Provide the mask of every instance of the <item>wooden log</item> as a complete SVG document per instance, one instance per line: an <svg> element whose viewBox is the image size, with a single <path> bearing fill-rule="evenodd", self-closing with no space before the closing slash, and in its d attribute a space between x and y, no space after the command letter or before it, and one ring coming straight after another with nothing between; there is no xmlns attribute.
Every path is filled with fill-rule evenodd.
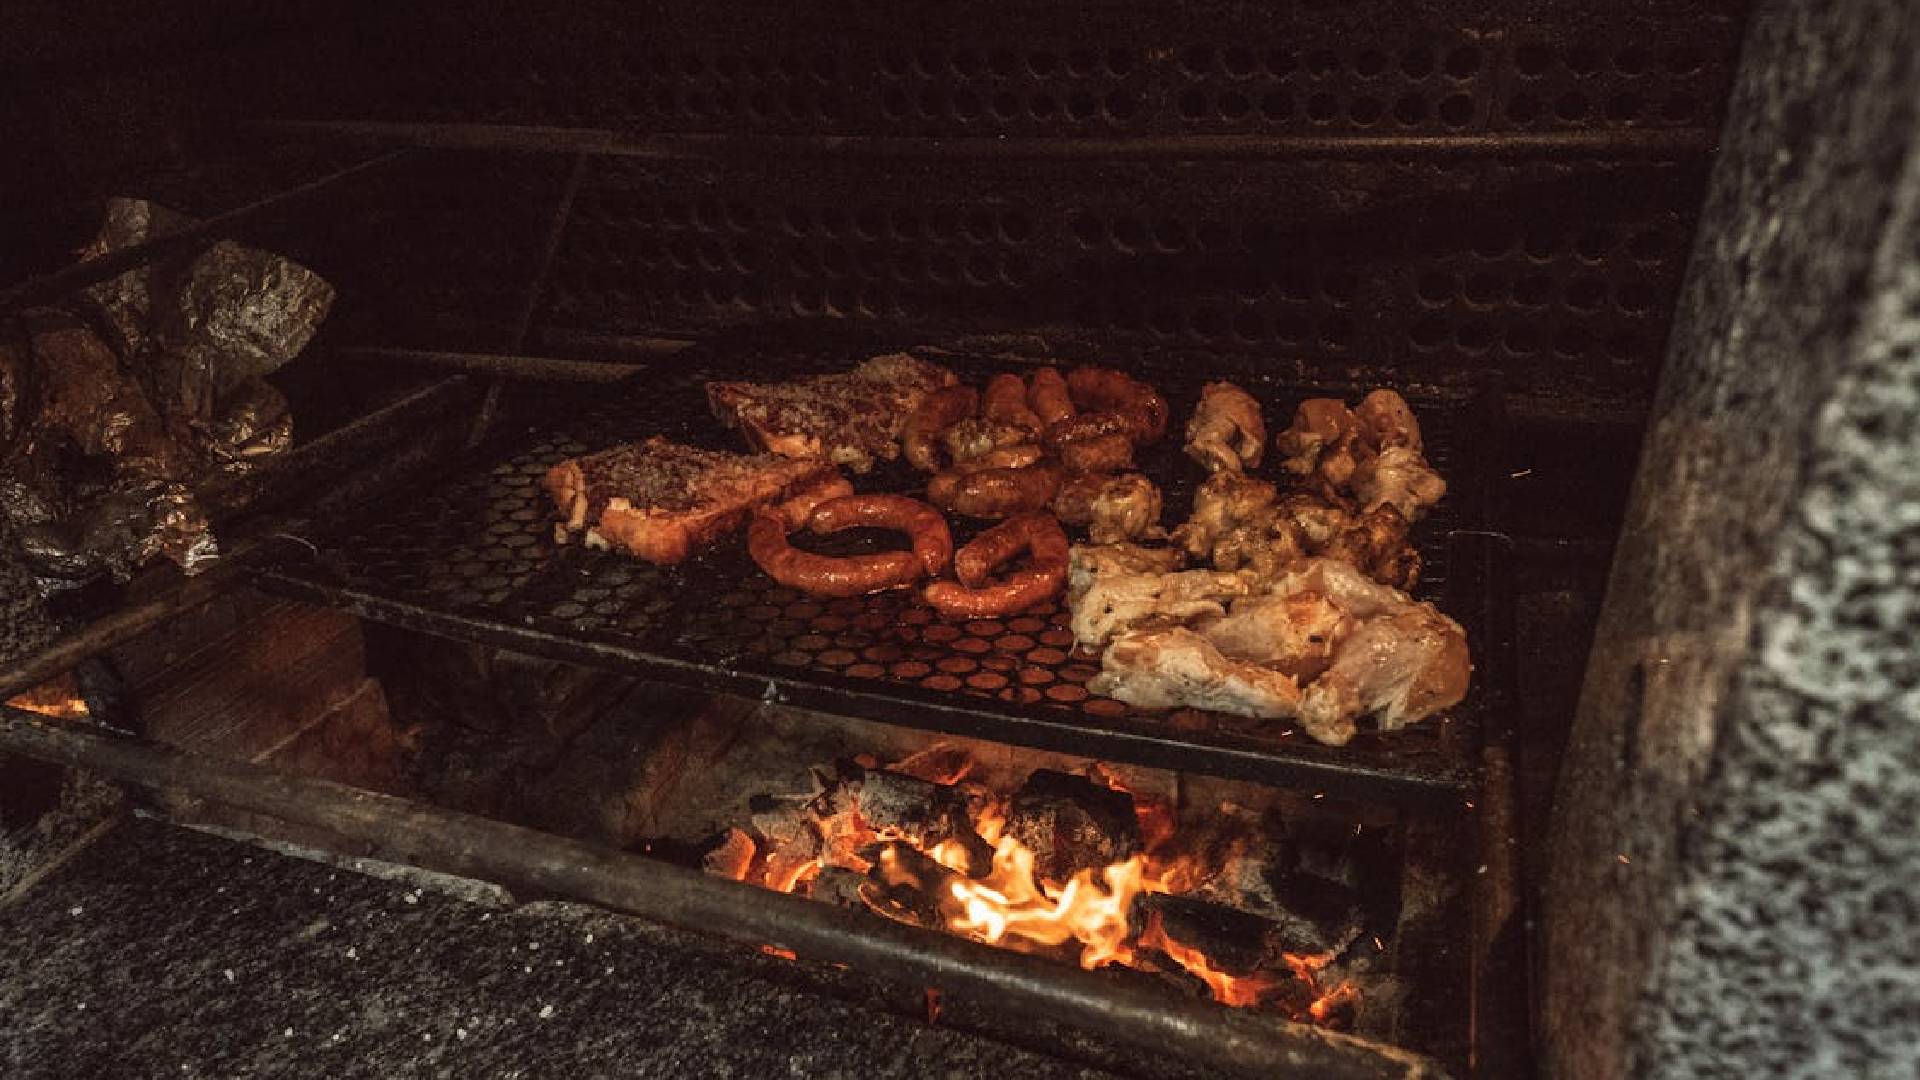
<svg viewBox="0 0 1920 1080"><path fill-rule="evenodd" d="M1140 850L1139 825L1131 796L1082 777L1050 770L1035 770L1013 797L1007 830L1036 854L1035 873L1043 880L1065 882L1080 870L1096 870L1126 859Z"/></svg>

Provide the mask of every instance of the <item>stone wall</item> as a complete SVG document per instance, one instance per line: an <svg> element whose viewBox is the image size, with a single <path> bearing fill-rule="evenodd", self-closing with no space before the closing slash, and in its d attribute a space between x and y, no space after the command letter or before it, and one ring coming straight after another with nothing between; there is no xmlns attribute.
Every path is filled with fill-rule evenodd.
<svg viewBox="0 0 1920 1080"><path fill-rule="evenodd" d="M1554 1077L1837 1076L1910 1075L1920 1056L1920 561L1920 4L1764 4L1755 12L1556 801L1541 972L1543 1062Z"/></svg>

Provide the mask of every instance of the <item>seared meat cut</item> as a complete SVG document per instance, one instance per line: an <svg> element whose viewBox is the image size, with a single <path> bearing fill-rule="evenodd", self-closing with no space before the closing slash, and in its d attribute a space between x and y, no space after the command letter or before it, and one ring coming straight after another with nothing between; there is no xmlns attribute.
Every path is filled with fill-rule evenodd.
<svg viewBox="0 0 1920 1080"><path fill-rule="evenodd" d="M706 387L710 408L722 423L741 430L752 447L787 458L820 458L866 473L877 460L893 460L900 455L899 437L908 420L927 394L957 381L951 371L902 352L868 359L849 372L774 383L711 381Z"/></svg>
<svg viewBox="0 0 1920 1080"><path fill-rule="evenodd" d="M820 501L851 493L851 485L827 462L702 450L655 437L641 443L622 445L553 465L543 483L563 520L555 526L558 541L580 532L589 546L616 545L652 563L669 564L685 560L695 549L742 525L754 506L775 505L790 526L799 526Z"/></svg>

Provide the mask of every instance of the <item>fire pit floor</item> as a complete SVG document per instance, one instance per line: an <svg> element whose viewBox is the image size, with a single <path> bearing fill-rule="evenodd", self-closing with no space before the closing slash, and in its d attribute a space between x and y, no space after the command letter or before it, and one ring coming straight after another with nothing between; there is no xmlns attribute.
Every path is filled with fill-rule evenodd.
<svg viewBox="0 0 1920 1080"><path fill-rule="evenodd" d="M0 951L0 1068L10 1077L312 1075L948 1076L1103 1077L1109 1073L954 1029L965 1019L948 1013L936 1027L905 1015L924 1004L896 988L712 945L698 938L579 906L541 905L519 909L463 901L406 881L388 881L150 822L125 822L0 914L0 936L30 945ZM1089 1061L1117 1062L1111 1049L1056 1030L1044 1035ZM1180 1069L1128 1055L1126 1074L1177 1077Z"/></svg>

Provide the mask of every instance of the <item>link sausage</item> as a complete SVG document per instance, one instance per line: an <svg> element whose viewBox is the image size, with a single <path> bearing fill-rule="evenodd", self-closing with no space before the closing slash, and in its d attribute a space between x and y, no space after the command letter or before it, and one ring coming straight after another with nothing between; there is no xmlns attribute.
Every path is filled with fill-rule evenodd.
<svg viewBox="0 0 1920 1080"><path fill-rule="evenodd" d="M794 548L788 543L786 523L777 513L758 508L748 527L748 550L755 563L778 582L814 596L838 598L857 596L911 584L925 572L921 557L904 550L846 557L821 556Z"/></svg>
<svg viewBox="0 0 1920 1080"><path fill-rule="evenodd" d="M1045 513L1020 515L984 532L955 555L955 568L960 582L934 582L923 591L925 601L944 615L963 618L998 616L1024 610L1053 599L1064 588L1069 562L1069 543L1058 522ZM997 583L990 581L991 572L1023 551L1030 553L1029 568L1010 574Z"/></svg>
<svg viewBox="0 0 1920 1080"><path fill-rule="evenodd" d="M1051 500L1059 484L1061 473L1057 466L1045 462L1021 468L988 468L971 471L954 470L938 474L930 480L927 490L928 501L941 508L972 517L996 519L1041 509Z"/></svg>
<svg viewBox="0 0 1920 1080"><path fill-rule="evenodd" d="M811 516L810 527L814 533L827 534L854 527L869 527L899 530L910 535L913 553L920 561L927 576L937 576L945 571L953 555L951 535L945 518L933 506L905 496L886 494L864 494L834 498L818 505Z"/></svg>

